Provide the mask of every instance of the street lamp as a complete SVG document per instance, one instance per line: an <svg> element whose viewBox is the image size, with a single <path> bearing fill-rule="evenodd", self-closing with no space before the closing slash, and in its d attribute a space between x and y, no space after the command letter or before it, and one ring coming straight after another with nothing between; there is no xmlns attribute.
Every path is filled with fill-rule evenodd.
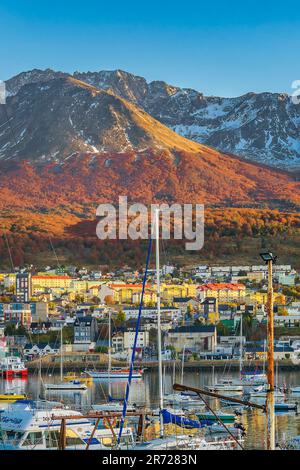
<svg viewBox="0 0 300 470"><path fill-rule="evenodd" d="M267 373L268 381L267 402L266 404L268 425L267 446L267 450L275 450L275 417L274 394L274 323L273 300L273 263L275 263L277 258L272 252L265 252L259 254L268 267L268 294L267 311L268 315L267 332L267 352L268 374Z"/></svg>
<svg viewBox="0 0 300 470"><path fill-rule="evenodd" d="M260 253L260 255L263 261L267 264L271 261L271 262L276 263L277 256L273 256L275 255L271 252L263 252L265 253Z"/></svg>

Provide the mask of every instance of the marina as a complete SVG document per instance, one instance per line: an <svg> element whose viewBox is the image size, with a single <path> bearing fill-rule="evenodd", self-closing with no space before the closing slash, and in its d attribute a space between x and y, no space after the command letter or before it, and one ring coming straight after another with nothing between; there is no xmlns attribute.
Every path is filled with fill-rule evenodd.
<svg viewBox="0 0 300 470"><path fill-rule="evenodd" d="M108 399L109 387L107 380L94 380L92 385L86 391L65 391L55 390L47 392L47 400L66 406L77 412L86 413L93 409L97 410L97 405L105 405ZM258 409L251 409L246 406L225 405L219 400L210 399L209 402L213 409L222 411L232 415L236 409L241 410L243 416L237 416L237 421L242 423L246 430L246 435L244 439L244 448L249 449L264 449L266 445L266 416L264 412ZM132 383L129 412L144 407L151 409L157 408L159 399L158 394L158 377L157 372L145 371L143 379ZM300 417L295 410L276 411L276 440L283 442L300 434ZM28 375L28 379L0 380L0 394L13 392L36 400L39 395L39 384L38 373ZM204 370L196 373L185 371L185 383L191 386L202 388L212 382L211 372ZM287 372L278 374L280 381L284 381L290 389L300 383L300 372ZM111 385L112 397L125 397L126 381L114 381ZM174 393L173 386L173 370L168 368L164 377L164 388L168 394ZM60 383L60 374L51 374L51 378L43 373L42 378L43 382ZM177 369L175 378L177 382L181 380L181 371ZM113 407L121 412L121 406L119 409L114 402L108 411L112 411ZM223 374L216 373L216 380L221 379ZM172 408L178 409L178 405L173 402ZM264 403L264 399L259 398L257 403ZM6 405L1 401L0 409ZM289 396L288 402L295 402ZM235 377L234 373L230 374Z"/></svg>

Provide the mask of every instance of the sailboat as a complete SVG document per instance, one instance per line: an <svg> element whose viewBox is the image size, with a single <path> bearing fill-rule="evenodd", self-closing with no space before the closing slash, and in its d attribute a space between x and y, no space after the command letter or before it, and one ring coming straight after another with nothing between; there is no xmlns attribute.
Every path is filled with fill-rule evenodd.
<svg viewBox="0 0 300 470"><path fill-rule="evenodd" d="M82 383L78 380L72 380L66 383L63 379L63 324L61 327L61 343L60 366L60 383L46 383L45 382L44 387L46 391L82 391L87 390L88 386L84 383Z"/></svg>
<svg viewBox="0 0 300 470"><path fill-rule="evenodd" d="M204 408L203 402L199 399L198 395L193 395L186 393L182 392L180 393L176 393L164 394L164 402L170 404L180 406L185 408L187 407L191 407L195 408L200 409ZM181 383L183 383L184 373L185 350L185 346L184 345L182 357L181 374ZM175 371L173 369L173 376L175 375ZM175 362L174 365L175 367Z"/></svg>
<svg viewBox="0 0 300 470"><path fill-rule="evenodd" d="M243 384L241 380L237 380L230 377L228 378L223 378L217 383L213 380L213 386L206 386L205 388L210 391L215 392L220 392L224 394L228 394L228 393L236 395L242 395L244 390ZM243 356L242 333L242 313L240 319L240 340L239 338L240 344L239 365L240 377L241 377L243 365Z"/></svg>
<svg viewBox="0 0 300 470"><path fill-rule="evenodd" d="M109 343L108 350L108 366L107 370L99 370L101 371L93 370L86 370L85 373L90 377L94 379L105 379L109 381L113 380L128 379L129 369L127 368L113 368L111 362L111 313L109 310L109 330L108 339ZM137 370L133 372L132 379L141 379L143 376L143 370Z"/></svg>

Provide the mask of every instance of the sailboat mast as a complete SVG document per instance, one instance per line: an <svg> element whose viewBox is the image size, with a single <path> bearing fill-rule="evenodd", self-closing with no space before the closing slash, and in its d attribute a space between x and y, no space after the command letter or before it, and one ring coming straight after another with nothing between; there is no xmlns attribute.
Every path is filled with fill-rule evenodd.
<svg viewBox="0 0 300 470"><path fill-rule="evenodd" d="M267 328L268 336L267 347L268 375L267 410L268 429L267 442L267 450L275 450L275 418L274 395L274 390L275 386L274 381L274 329L273 296L273 260L268 260L268 321Z"/></svg>
<svg viewBox="0 0 300 470"><path fill-rule="evenodd" d="M108 340L108 371L109 389L109 395L111 395L111 341L111 312L109 309L109 321Z"/></svg>
<svg viewBox="0 0 300 470"><path fill-rule="evenodd" d="M184 375L184 370L185 354L185 345L184 345L182 357L182 363L181 378L181 382L183 385Z"/></svg>
<svg viewBox="0 0 300 470"><path fill-rule="evenodd" d="M63 380L63 323L61 326L61 349L60 366L60 375L61 383Z"/></svg>
<svg viewBox="0 0 300 470"><path fill-rule="evenodd" d="M243 346L242 342L243 328L242 322L243 324L243 318L242 313L241 311L240 318L240 357L239 364L240 376L242 375L243 363Z"/></svg>
<svg viewBox="0 0 300 470"><path fill-rule="evenodd" d="M156 267L157 289L157 332L158 362L159 386L159 403L160 411L162 411L163 407L163 390L162 367L162 351L161 328L161 313L160 296L161 292L160 285L160 264L159 241L159 209L156 209L155 216L155 222L156 244ZM163 418L161 412L160 415L160 434L162 438L164 434L163 423Z"/></svg>

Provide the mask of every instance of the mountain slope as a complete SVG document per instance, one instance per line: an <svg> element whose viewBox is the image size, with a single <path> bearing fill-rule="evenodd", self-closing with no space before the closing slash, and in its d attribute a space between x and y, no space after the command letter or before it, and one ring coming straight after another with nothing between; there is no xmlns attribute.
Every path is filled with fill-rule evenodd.
<svg viewBox="0 0 300 470"><path fill-rule="evenodd" d="M2 113L0 117L0 159L5 160L33 159L40 162L57 160L61 161L75 152L122 152L134 149L157 148L202 152L202 146L180 136L164 126L142 110L134 105L110 92L97 89L71 77L53 79L45 82L32 83L21 87L18 93L7 100L7 113L10 119L8 123L6 114ZM210 153L210 148L205 150Z"/></svg>
<svg viewBox="0 0 300 470"><path fill-rule="evenodd" d="M144 109L150 114L183 136L198 142L215 147L221 151L241 155L248 159L284 168L300 166L300 105L293 104L290 97L286 94L266 93L255 94L251 93L235 98L206 97L202 94L192 89L183 89L169 85L161 81L155 81L148 84L144 79L121 71L85 73L75 73L75 76L91 84L112 90L121 96L134 102Z"/></svg>
<svg viewBox="0 0 300 470"><path fill-rule="evenodd" d="M293 104L289 96L285 94L267 93L249 93L241 97L233 98L207 97L194 90L172 86L162 81L154 81L149 83L143 78L120 70L112 71L89 72L83 73L75 72L73 77L103 90L110 91L143 109L149 114L179 134L187 138L216 148L222 151L238 155L248 159L283 168L289 168L300 167L300 105ZM7 81L7 89L10 96L16 95L25 84L45 82L54 78L67 77L67 74L48 69L44 71L36 70L22 73Z"/></svg>

